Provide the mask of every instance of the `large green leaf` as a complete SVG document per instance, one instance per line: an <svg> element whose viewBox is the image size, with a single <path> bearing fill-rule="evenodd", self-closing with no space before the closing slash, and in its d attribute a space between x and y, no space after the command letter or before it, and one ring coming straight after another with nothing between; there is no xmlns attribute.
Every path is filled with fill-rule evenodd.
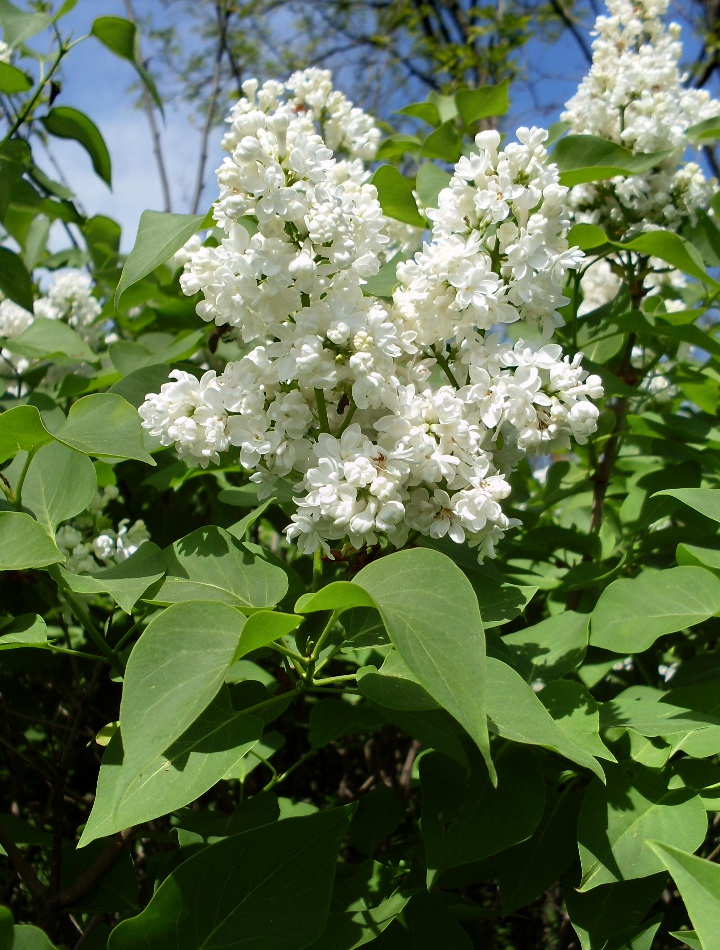
<svg viewBox="0 0 720 950"><path fill-rule="evenodd" d="M469 581L450 559L436 551L419 548L403 551L387 556L363 568L353 582L365 589L375 601L392 642L412 674L428 693L462 725L477 744L492 771L485 708L485 683L486 665L484 632L476 597Z"/></svg>
<svg viewBox="0 0 720 950"><path fill-rule="evenodd" d="M22 498L23 505L30 509L43 526L52 534L60 522L67 520L84 511L92 499L97 485L96 471L89 458L56 441L41 448L31 461L23 487Z"/></svg>
<svg viewBox="0 0 720 950"><path fill-rule="evenodd" d="M165 568L161 550L150 541L146 541L126 560L116 565L88 574L79 575L72 573L62 566L55 568L59 575L55 578L60 584L77 593L88 594L109 593L125 613L129 613L148 588L163 577Z"/></svg>
<svg viewBox="0 0 720 950"><path fill-rule="evenodd" d="M32 81L29 76L16 67L4 62L0 64L0 91L8 94L25 92L32 88Z"/></svg>
<svg viewBox="0 0 720 950"><path fill-rule="evenodd" d="M687 911L703 950L714 950L717 941L720 918L720 866L659 841L651 841L647 844L671 874L685 904Z"/></svg>
<svg viewBox="0 0 720 950"><path fill-rule="evenodd" d="M194 801L217 782L253 748L262 735L263 725L262 719L240 712L235 712L225 691L221 691L190 727L162 753L155 753L140 746L130 753L124 753L120 730L116 731L106 750L99 776L96 796L92 811L81 837L80 847L94 840L168 813Z"/></svg>
<svg viewBox="0 0 720 950"><path fill-rule="evenodd" d="M107 950L138 950L172 946L176 950L226 950L230 947L247 950L298 950L320 937L327 920L338 853L350 816L348 809L333 809L302 817L291 818L236 835L209 846L182 863L160 886L142 914L120 923L111 934Z"/></svg>
<svg viewBox="0 0 720 950"><path fill-rule="evenodd" d="M166 604L179 603L192 600L212 600L244 609L249 608L259 609L272 607L281 601L288 589L288 577L282 569L258 556L245 544L239 541L221 528L212 526L198 529L163 551L167 573L162 585L153 594L153 601Z"/></svg>
<svg viewBox="0 0 720 950"><path fill-rule="evenodd" d="M509 108L509 79L506 79L495 85L482 86L476 89L461 89L456 93L455 98L459 114L466 126L471 125L481 119L505 115Z"/></svg>
<svg viewBox="0 0 720 950"><path fill-rule="evenodd" d="M212 602L190 602L169 607L150 622L132 651L126 668L120 712L124 751L134 759L140 754L155 755L162 753L191 726L218 693L234 655L245 619L240 612L224 604Z"/></svg>
<svg viewBox="0 0 720 950"><path fill-rule="evenodd" d="M647 571L632 579L622 578L614 581L603 591L591 616L590 644L622 654L645 651L660 636L690 627L711 617L720 611L720 580L701 567L681 566L661 571Z"/></svg>
<svg viewBox="0 0 720 950"><path fill-rule="evenodd" d="M59 362L95 361L96 356L86 342L70 327L61 321L37 316L31 325L18 336L6 341L5 347L13 353L32 359L42 360L51 358ZM32 303L27 309L32 309Z"/></svg>
<svg viewBox="0 0 720 950"><path fill-rule="evenodd" d="M13 935L12 950L56 950L55 945L52 943L44 932L35 926L21 924L23 925L15 925L13 929Z"/></svg>
<svg viewBox="0 0 720 950"><path fill-rule="evenodd" d="M43 618L36 614L23 614L0 623L0 650L28 647L39 647L44 648L48 646L47 635L47 627Z"/></svg>
<svg viewBox="0 0 720 950"><path fill-rule="evenodd" d="M166 261L190 239L202 226L206 219L206 215L186 215L158 212L147 210L142 213L134 246L127 258L115 294L115 303L117 308L123 292L149 274L157 267ZM102 18L107 20L116 18Z"/></svg>
<svg viewBox="0 0 720 950"><path fill-rule="evenodd" d="M587 892L578 892L568 880L564 882L563 893L572 924L580 939L582 950L597 950L602 947L611 950L640 950L631 942L626 942L619 936L635 929L645 917L652 904L660 897L667 882L667 875L663 873L633 880L604 885Z"/></svg>
<svg viewBox="0 0 720 950"><path fill-rule="evenodd" d="M75 7L77 0L65 0L56 12L27 12L19 9L8 0L0 0L0 23L4 33L5 41L10 45L17 45L23 43L44 30L49 26Z"/></svg>
<svg viewBox="0 0 720 950"><path fill-rule="evenodd" d="M493 787L486 769L482 765L468 770L435 752L424 755L419 762L422 794L422 812L420 824L425 849L429 885L446 869L478 861L530 837L542 817L545 797L544 781L537 755L530 750L508 744L496 758L498 785Z"/></svg>
<svg viewBox="0 0 720 950"><path fill-rule="evenodd" d="M90 33L98 39L109 49L119 57L126 60L132 64L155 103L162 113L162 104L156 87L152 78L145 68L138 54L137 30L134 23L116 16L105 16L96 18L93 22Z"/></svg>
<svg viewBox="0 0 720 950"><path fill-rule="evenodd" d="M564 137L559 140L552 151L551 156L561 172L561 183L568 187L583 183L611 178L620 175L641 174L651 169L669 155L672 151L664 151L653 153L634 153L624 147L592 135L572 134Z"/></svg>
<svg viewBox="0 0 720 950"><path fill-rule="evenodd" d="M720 284L707 274L701 256L691 244L679 235L671 231L655 230L643 234L631 240L614 245L626 249L631 249L642 255L657 257L678 269L692 276L716 290L720 290Z"/></svg>
<svg viewBox="0 0 720 950"><path fill-rule="evenodd" d="M557 679L545 686L537 695L540 700L560 728L577 746L593 756L615 762L615 756L604 744L599 736L600 722L599 707L587 688L581 683L563 679Z"/></svg>
<svg viewBox="0 0 720 950"><path fill-rule="evenodd" d="M51 109L42 119L43 124L48 132L57 137L72 139L80 143L90 156L94 171L111 187L111 163L110 156L102 136L95 124L83 113L71 107L59 106Z"/></svg>
<svg viewBox="0 0 720 950"><path fill-rule="evenodd" d="M587 649L589 620L588 615L565 611L532 626L504 636L501 642L509 648L515 663L529 682L539 679L548 682L563 676L580 665Z"/></svg>
<svg viewBox="0 0 720 950"><path fill-rule="evenodd" d="M503 913L508 914L530 903L555 883L577 856L576 822L581 800L581 791L570 783L563 788L549 788L546 794L545 811L535 831L530 838L496 855L495 861L502 899Z"/></svg>
<svg viewBox="0 0 720 950"><path fill-rule="evenodd" d="M20 451L32 451L37 449L41 446L52 441L53 437L44 426L38 410L35 406L26 405L12 408L0 414L0 462L4 462Z"/></svg>
<svg viewBox="0 0 720 950"><path fill-rule="evenodd" d="M720 522L720 489L694 488L680 488L676 489L668 489L657 492L655 496L669 496L674 498L716 522Z"/></svg>
<svg viewBox="0 0 720 950"><path fill-rule="evenodd" d="M426 228L426 221L420 214L409 183L395 167L390 165L385 165L377 169L370 182L376 187L380 204L384 214L394 219L422 228Z"/></svg>
<svg viewBox="0 0 720 950"><path fill-rule="evenodd" d="M403 911L409 900L409 893L399 890L375 906L368 906L364 900L360 910L336 911L329 914L325 929L317 941L308 946L306 950L355 950L375 940Z"/></svg>
<svg viewBox="0 0 720 950"><path fill-rule="evenodd" d="M144 448L142 427L135 408L119 395L108 393L86 395L73 404L64 425L53 434L56 439L84 454L100 457L126 459L136 459L152 465L156 464Z"/></svg>
<svg viewBox="0 0 720 950"><path fill-rule="evenodd" d="M601 780L604 776L603 770L593 755L580 746L560 728L534 692L518 673L506 664L490 656L487 661L487 712L492 730L512 741L541 746L552 750L593 771Z"/></svg>
<svg viewBox="0 0 720 950"><path fill-rule="evenodd" d="M15 252L0 246L0 291L5 296L26 310L33 312L33 291L31 278L21 258Z"/></svg>
<svg viewBox="0 0 720 950"><path fill-rule="evenodd" d="M0 511L0 571L39 568L64 561L64 557L41 525L28 514L21 512Z"/></svg>
<svg viewBox="0 0 720 950"><path fill-rule="evenodd" d="M580 889L584 891L613 882L645 877L662 869L662 863L647 845L648 839L657 839L667 844L693 851L703 842L708 827L703 801L692 789L670 788L661 776L652 770L634 763L630 765L606 766L608 777L607 786L595 780L588 788L580 812L578 823L578 838L583 877Z"/></svg>

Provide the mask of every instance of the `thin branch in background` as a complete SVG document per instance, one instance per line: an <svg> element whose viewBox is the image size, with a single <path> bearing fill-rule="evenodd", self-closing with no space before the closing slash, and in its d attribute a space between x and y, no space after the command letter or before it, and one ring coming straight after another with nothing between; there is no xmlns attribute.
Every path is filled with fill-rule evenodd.
<svg viewBox="0 0 720 950"><path fill-rule="evenodd" d="M550 6L568 30L576 42L584 57L588 64L592 64L592 51L587 42L584 35L579 29L576 22L563 6L563 0L550 0Z"/></svg>
<svg viewBox="0 0 720 950"><path fill-rule="evenodd" d="M232 9L225 0L216 0L215 7L219 31L215 52L212 84L201 135L200 152L195 185L191 207L191 213L196 214L199 206L204 184L205 170L207 160L209 136L214 124L215 110L220 87L222 59L228 50L227 36L229 23Z"/></svg>
<svg viewBox="0 0 720 950"><path fill-rule="evenodd" d="M156 119L155 108L147 88L143 84L141 92L144 110L146 114L150 128L153 146L153 151L160 179L163 196L164 210L169 213L172 209L172 203L168 177L162 149L161 139ZM132 4L132 0L124 0L127 19L137 27L137 21Z"/></svg>

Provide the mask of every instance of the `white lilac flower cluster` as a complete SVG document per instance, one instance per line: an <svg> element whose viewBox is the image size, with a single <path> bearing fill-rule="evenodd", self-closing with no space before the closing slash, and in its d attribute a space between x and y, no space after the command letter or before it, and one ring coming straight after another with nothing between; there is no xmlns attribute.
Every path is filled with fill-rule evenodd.
<svg viewBox="0 0 720 950"><path fill-rule="evenodd" d="M214 216L224 234L219 245L192 250L180 282L186 294L203 293L196 310L203 320L234 329L249 350L244 357L198 379L177 369L159 393L149 394L139 411L146 429L190 463L205 466L232 447L267 496L281 477L292 481L297 509L285 533L305 552L375 544L382 536L399 548L412 532L476 545L488 556L511 523L501 505L509 493L508 475L519 459L585 441L596 425L600 381L547 340L560 320L566 272L579 266L584 255L567 244L567 192L547 158L542 129L520 129L517 142L500 151L500 136L491 130L476 136L476 151L460 160L432 218L432 236L413 259L397 267L399 285L391 301L365 295L364 286L393 251L394 236L362 160L373 156L378 136L370 119L332 90L327 72L310 69L292 76L287 84L246 82L245 97L234 107L223 143L229 154L218 171L220 194ZM527 342L507 343L492 328L522 322ZM251 235L240 219L251 215L258 229Z"/></svg>
<svg viewBox="0 0 720 950"><path fill-rule="evenodd" d="M720 102L713 100L707 91L686 88L678 65L681 57L680 26L663 22L669 0L606 0L609 15L597 17L592 66L576 93L567 104L562 119L570 123L571 132L595 135L617 143L635 153L670 152L650 172L573 188L572 199L585 221L613 227L616 233L627 233L640 224L675 229L709 201L715 183L707 180L696 162L683 163L683 154L690 144L686 131L694 124L720 115Z"/></svg>
<svg viewBox="0 0 720 950"><path fill-rule="evenodd" d="M31 313L9 299L0 299L0 338L7 340L15 338L29 328L36 318L42 318L65 321L90 345L96 347L103 342L110 342L103 326L96 323L101 311L101 304L93 294L94 285L88 274L78 269L70 268L58 272L54 275L46 294L35 299ZM31 365L31 361L14 354L7 348L1 348L0 353L0 376L21 376Z"/></svg>
<svg viewBox="0 0 720 950"><path fill-rule="evenodd" d="M60 527L56 534L57 546L66 559L64 566L73 573L96 572L102 568L119 564L128 559L150 537L143 521L138 520L131 524L130 519L122 519L115 529L111 520L104 510L110 501L122 502L117 487L111 485L97 491L85 514Z"/></svg>

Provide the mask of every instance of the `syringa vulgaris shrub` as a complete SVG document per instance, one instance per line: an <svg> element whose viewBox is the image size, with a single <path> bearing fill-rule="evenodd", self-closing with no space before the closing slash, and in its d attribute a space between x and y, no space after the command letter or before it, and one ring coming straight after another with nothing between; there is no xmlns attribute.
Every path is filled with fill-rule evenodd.
<svg viewBox="0 0 720 950"><path fill-rule="evenodd" d="M430 97L403 110L418 131L386 136L316 68L265 83L248 81L228 120L217 200L208 215L143 214L132 252L123 260L115 221L83 215L70 192L34 163L39 141L69 136L85 147L96 173L111 182L111 159L94 123L63 100L56 68L69 51L61 16L0 4L0 88L9 124L0 147L2 410L0 414L1 762L0 948L324 950L439 948L646 950L684 946L715 950L720 930L720 706L718 488L720 370L713 312L720 241L714 210L717 185L687 153L720 135L720 103L683 86L677 29L664 23L665 0L612 0L598 23L592 68L557 126L502 137L489 125L508 110L507 84ZM135 54L135 27L123 19L100 16L88 37L134 65L150 96L157 92ZM55 30L49 59L27 42Z"/></svg>

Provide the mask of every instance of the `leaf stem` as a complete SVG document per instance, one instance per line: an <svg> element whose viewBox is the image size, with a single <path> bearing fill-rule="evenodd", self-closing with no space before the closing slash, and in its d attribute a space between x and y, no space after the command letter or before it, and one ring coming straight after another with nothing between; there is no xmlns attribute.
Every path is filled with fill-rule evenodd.
<svg viewBox="0 0 720 950"><path fill-rule="evenodd" d="M450 367L448 362L445 356L436 350L433 350L433 354L438 364L443 370L448 379L455 388L460 390L460 386Z"/></svg>
<svg viewBox="0 0 720 950"><path fill-rule="evenodd" d="M124 675L124 667L120 659L115 652L106 642L100 630L95 623L90 614L82 604L70 591L63 589L60 593L69 605L74 615L80 622L88 636L119 674Z"/></svg>
<svg viewBox="0 0 720 950"><path fill-rule="evenodd" d="M340 683L351 680L356 680L356 675L355 673L349 674L327 677L313 680L313 686L321 686L336 683Z"/></svg>
<svg viewBox="0 0 720 950"><path fill-rule="evenodd" d="M15 505L20 511L22 508L22 490L27 473L31 463L38 449L37 447L28 451L22 470L18 479L14 494L15 498Z"/></svg>

